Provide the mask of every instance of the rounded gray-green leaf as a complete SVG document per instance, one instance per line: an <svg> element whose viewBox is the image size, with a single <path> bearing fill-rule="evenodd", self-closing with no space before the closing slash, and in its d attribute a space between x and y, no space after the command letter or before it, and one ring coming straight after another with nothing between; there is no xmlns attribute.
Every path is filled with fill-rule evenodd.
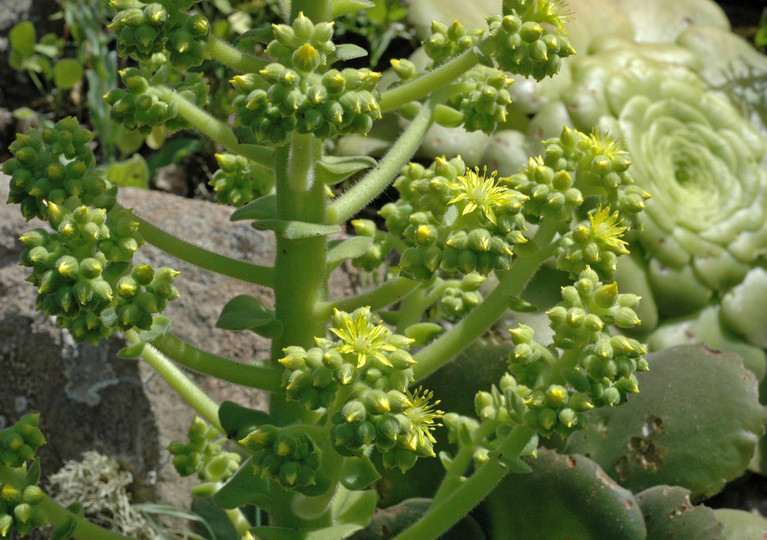
<svg viewBox="0 0 767 540"><path fill-rule="evenodd" d="M567 451L585 454L595 460L613 478L634 493L658 484L678 485L691 490L693 499L712 496L721 490L727 482L739 476L746 470L758 440L765 427L765 411L758 398L757 380L736 354L716 352L701 346L692 345L669 348L647 355L650 371L637 374L640 393L632 396L622 407L597 409L590 415L590 430L572 435Z"/></svg>
<svg viewBox="0 0 767 540"><path fill-rule="evenodd" d="M735 334L752 344L762 348L767 348L767 310L765 310L765 299L767 299L767 272L760 266L749 271L742 282L722 297L722 310L723 320Z"/></svg>

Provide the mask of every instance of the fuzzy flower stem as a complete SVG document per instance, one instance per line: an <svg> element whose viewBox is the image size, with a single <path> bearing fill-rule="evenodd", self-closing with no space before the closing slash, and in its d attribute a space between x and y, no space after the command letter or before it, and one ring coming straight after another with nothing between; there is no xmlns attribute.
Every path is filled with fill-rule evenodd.
<svg viewBox="0 0 767 540"><path fill-rule="evenodd" d="M393 181L421 143L425 134L432 122L433 105L427 102L422 107L407 129L403 132L399 139L379 162L378 166L332 203L327 210L327 219L329 223L343 223L357 213L379 194Z"/></svg>
<svg viewBox="0 0 767 540"><path fill-rule="evenodd" d="M432 500L431 506L435 507L443 501L459 486L463 483L463 477L465 473L472 461L474 452L478 444L495 431L499 424L498 420L489 420L482 423L473 436L472 444L461 446L446 471L446 474Z"/></svg>
<svg viewBox="0 0 767 540"><path fill-rule="evenodd" d="M77 524L72 537L81 540L130 540L130 538L98 526L82 518L78 517L46 495L35 507L41 509L46 515L51 523L55 527L67 524L71 519L75 519ZM23 469L0 466L0 484L11 482L18 485L26 485L26 479Z"/></svg>
<svg viewBox="0 0 767 540"><path fill-rule="evenodd" d="M218 414L219 406L192 381L178 368L174 365L172 361L155 347L147 343L144 347L142 354L143 359L158 372L179 395L202 417L222 433L225 433L219 421ZM135 330L129 330L124 333L131 343L136 343L140 341L138 334Z"/></svg>
<svg viewBox="0 0 767 540"><path fill-rule="evenodd" d="M220 144L233 153L241 155L251 160L271 168L273 164L270 152L252 145L240 144L237 138L229 125L215 118L208 113L173 90L164 86L153 86L146 91L169 104L173 103L177 105L179 115L192 125L196 129L214 141Z"/></svg>
<svg viewBox="0 0 767 540"><path fill-rule="evenodd" d="M282 383L282 369L256 366L240 363L199 349L185 342L172 334L167 334L152 340L152 345L164 354L172 358L177 362L190 369L243 386L262 389L271 392L279 391Z"/></svg>
<svg viewBox="0 0 767 540"><path fill-rule="evenodd" d="M492 325L508 306L507 301L508 297L518 295L543 262L553 254L556 245L552 241L559 225L555 220L545 220L541 225L533 240L539 248L527 257L518 258L509 270L499 275L500 281L495 290L473 311L454 327L415 355L414 377L417 382L439 368L478 337Z"/></svg>
<svg viewBox="0 0 767 540"><path fill-rule="evenodd" d="M484 464L467 480L456 489L446 498L428 511L422 519L399 535L393 540L429 540L438 538L487 496L509 470L498 458L492 458ZM535 433L532 429L523 425L514 428L501 443L494 455L517 459Z"/></svg>
<svg viewBox="0 0 767 540"><path fill-rule="evenodd" d="M386 112L422 98L439 88L443 87L455 82L461 75L476 66L479 62L479 57L476 49L469 49L429 72L421 76L389 90L383 93L380 98L381 111Z"/></svg>
<svg viewBox="0 0 767 540"><path fill-rule="evenodd" d="M417 281L402 277L398 277L372 290L357 296L344 299L334 302L326 303L319 306L318 313L328 317L332 314L334 308L343 311L351 312L360 307L368 306L374 311L392 304L396 302L409 293L419 285Z"/></svg>
<svg viewBox="0 0 767 540"><path fill-rule="evenodd" d="M233 69L242 73L257 73L269 63L267 60L256 57L243 52L215 36L211 35L207 42L208 52L213 59Z"/></svg>
<svg viewBox="0 0 767 540"><path fill-rule="evenodd" d="M254 264L224 256L199 247L166 232L140 217L134 211L133 216L139 221L139 232L147 242L180 259L194 264L202 268L209 270L250 283L254 283L262 286L273 287L273 268Z"/></svg>

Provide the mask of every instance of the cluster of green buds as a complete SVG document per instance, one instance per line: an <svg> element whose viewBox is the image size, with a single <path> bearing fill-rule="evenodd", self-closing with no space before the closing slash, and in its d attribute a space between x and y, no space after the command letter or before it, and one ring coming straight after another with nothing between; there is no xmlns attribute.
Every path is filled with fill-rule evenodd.
<svg viewBox="0 0 767 540"><path fill-rule="evenodd" d="M353 265L368 272L372 272L382 267L387 256L391 251L393 247L393 240L392 236L379 231L374 221L367 219L357 219L350 221L353 227L356 235L374 238L372 242L365 253L361 256L353 260Z"/></svg>
<svg viewBox="0 0 767 540"><path fill-rule="evenodd" d="M206 104L208 88L200 73L186 73L183 78L167 66L163 66L149 80L140 68L127 68L119 72L126 89L113 88L103 98L112 107L110 113L113 120L129 129L136 130L147 136L156 126L164 126L172 132L186 127L186 123L178 114L178 108L175 102L167 103L153 91L150 85L162 84L173 87L181 97L199 106Z"/></svg>
<svg viewBox="0 0 767 540"><path fill-rule="evenodd" d="M37 485L18 485L12 482L0 483L0 537L5 538L11 531L16 530L22 537L48 521L45 513L37 505L46 496Z"/></svg>
<svg viewBox="0 0 767 540"><path fill-rule="evenodd" d="M118 35L118 51L121 56L130 56L138 61L149 60L155 53L164 53L171 64L180 69L184 69L201 64L205 57L205 44L210 30L208 21L202 14L190 15L186 13L198 0L188 0L184 1L164 0L148 3L137 0L113 0L109 3L118 11L109 27Z"/></svg>
<svg viewBox="0 0 767 540"><path fill-rule="evenodd" d="M86 144L94 134L78 126L73 117L58 121L54 128L20 134L10 148L16 156L5 163L3 170L12 175L9 202L19 202L26 218L38 217L48 221L53 230L36 229L23 234L20 239L25 248L21 256L21 265L32 268L32 274L26 279L38 287L38 308L55 317L58 325L69 330L77 342L87 341L93 343L117 330L132 328L150 329L153 314L161 312L169 300L179 297L172 283L178 272L161 268L156 274L146 264L131 270L132 256L144 242L138 231L138 222L130 211L115 204L116 187L110 185L103 172L93 169L94 156Z"/></svg>
<svg viewBox="0 0 767 540"><path fill-rule="evenodd" d="M564 235L558 245L555 255L557 259L557 267L568 272L572 275L578 275L588 266L598 273L601 278L612 279L617 268L617 260L620 255L628 254L627 243L621 238L627 227L622 224L618 211L611 213L609 207L603 208L599 207L589 212L589 223L581 223Z"/></svg>
<svg viewBox="0 0 767 540"><path fill-rule="evenodd" d="M450 275L460 272L466 274L474 272L485 275L494 270L503 270L509 268L514 245L524 243L525 221L521 211L528 196L504 185L505 179L496 177L496 173L467 168L460 156L449 161L440 157L428 168L412 163L405 167L393 186L401 193L398 202L385 205L380 211L390 232L404 239L409 246L402 254L399 267L404 276L424 281L429 280L438 269Z"/></svg>
<svg viewBox="0 0 767 540"><path fill-rule="evenodd" d="M238 207L269 193L274 186L274 177L266 174L262 169L256 168L252 162L243 156L234 154L224 154L216 153L215 157L220 168L214 174L210 183L217 195L217 201L221 204L228 204Z"/></svg>
<svg viewBox="0 0 767 540"><path fill-rule="evenodd" d="M173 455L172 462L180 476L188 476L197 473L200 479L210 483L217 483L225 480L234 474L237 470L242 457L236 453L223 450L222 446L226 440L215 427L209 426L200 417L195 417L188 431L188 442L174 441L168 446L168 451Z"/></svg>
<svg viewBox="0 0 767 540"><path fill-rule="evenodd" d="M239 442L254 452L251 461L254 468L254 473L260 477L273 479L285 488L308 493L312 492L322 474L319 470L322 456L322 451L309 434L296 427L279 428L270 424L265 424L256 429Z"/></svg>
<svg viewBox="0 0 767 540"><path fill-rule="evenodd" d="M454 21L450 26L446 25L437 21L432 21L431 26L431 34L423 43L424 50L432 61L430 67L436 66L442 63L449 58L456 56L470 49L476 45L482 36L484 30L476 29L466 29L458 21Z"/></svg>
<svg viewBox="0 0 767 540"><path fill-rule="evenodd" d="M275 39L268 44L266 52L278 60L260 71L262 80L253 74L235 77L232 82L239 93L233 103L238 112L238 123L247 128L256 142L264 144L283 144L290 132L309 133L323 139L336 135L356 133L365 135L370 129L374 121L381 117L376 88L380 74L366 69L328 69L336 48L332 41L333 24L325 22L315 25L301 13L294 20L292 25L273 25ZM263 79L268 84L267 89L263 88Z"/></svg>
<svg viewBox="0 0 767 540"><path fill-rule="evenodd" d="M563 23L567 16L561 2L548 0L504 0L502 14L488 17L489 33L494 45L493 56L500 69L525 76L531 76L537 80L556 74L559 70L563 58L573 55L575 51L567 38Z"/></svg>
<svg viewBox="0 0 767 540"><path fill-rule="evenodd" d="M0 537L5 538L13 530L24 536L47 521L45 514L36 506L45 496L41 489L36 485L39 477L39 466L33 467L27 470L27 462L33 459L38 448L47 442L39 428L39 414L29 414L20 418L14 425L0 431L0 466L10 467L26 473L19 481L0 482Z"/></svg>
<svg viewBox="0 0 767 540"><path fill-rule="evenodd" d="M19 134L9 147L14 156L3 164L2 171L11 176L8 203L19 203L23 216L28 220L35 217L48 220L48 202L70 207L82 204L91 205L109 209L113 206L116 189L108 181L103 171L93 169L95 162L94 154L88 145L94 134L80 126L74 117L67 117L57 122L54 127L41 130L30 130L24 134Z"/></svg>
<svg viewBox="0 0 767 540"><path fill-rule="evenodd" d="M499 125L506 121L507 105L511 103L511 97L507 89L514 81L497 69L480 65L463 75L455 86L456 90L461 89L450 95L444 104L460 114L446 114L444 110L436 109L435 114L435 122L451 127L462 124L467 131L475 131L480 130L488 134L493 133Z"/></svg>
<svg viewBox="0 0 767 540"><path fill-rule="evenodd" d="M518 384L516 391L522 395L526 409L524 421L547 437L554 431L567 435L577 429L583 429L587 423L584 412L594 407L621 405L629 394L639 392L635 372L648 370L645 346L635 339L609 333L608 327L632 328L640 323L635 311L640 299L635 295L618 293L617 283L601 283L596 272L587 267L573 285L562 288L562 301L547 313L554 333L553 344L545 346L536 341L534 330L524 324L510 331L515 347L509 358L509 370Z"/></svg>
<svg viewBox="0 0 767 540"><path fill-rule="evenodd" d="M492 385L489 391L480 391L475 395L474 406L476 419L454 413L445 414L443 421L449 435L448 442L462 446L474 448L472 458L475 464L480 465L488 460L492 451L496 450L499 444L514 426L523 423L527 408L524 402L525 395L529 393L529 388L518 384L515 378L509 372L501 377L498 385ZM519 456L534 456L538 443L538 437L534 436ZM440 457L444 460L450 460L446 454Z"/></svg>
<svg viewBox="0 0 767 540"><path fill-rule="evenodd" d="M486 278L480 274L474 273L469 273L460 280L450 280L446 282L437 306L437 319L456 320L462 318L483 301L483 297L479 290Z"/></svg>
<svg viewBox="0 0 767 540"><path fill-rule="evenodd" d="M0 465L16 468L23 466L25 462L31 460L39 447L47 443L39 427L39 414L29 414L22 417L12 426L0 431Z"/></svg>
<svg viewBox="0 0 767 540"><path fill-rule="evenodd" d="M373 446L382 453L385 466L409 470L419 456L434 456L432 432L441 413L433 409L429 402L433 395L427 391L409 392L408 387L413 379L412 367L415 362L408 350L413 340L392 332L382 324L376 321L369 308L358 308L352 314L335 310L331 330L339 339L335 341L324 338L316 338L317 346L307 350L293 345L285 349L286 356L278 361L286 368L284 379L288 399L300 401L308 410L327 410L331 416L330 439L336 450L343 455L358 455Z"/></svg>

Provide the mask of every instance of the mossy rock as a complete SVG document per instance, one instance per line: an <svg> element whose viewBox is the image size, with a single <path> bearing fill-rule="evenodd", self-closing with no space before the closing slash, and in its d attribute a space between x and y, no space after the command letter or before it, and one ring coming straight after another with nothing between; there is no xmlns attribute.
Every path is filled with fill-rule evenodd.
<svg viewBox="0 0 767 540"><path fill-rule="evenodd" d="M717 352L702 346L693 345L669 348L648 355L649 372L636 374L641 393L629 396L628 402L618 408L604 408L591 413L589 431L575 433L568 443L568 451L589 456L602 466L607 473L622 485L636 492L661 484L683 486L691 491L693 500L711 496L719 492L727 482L741 475L746 469L765 425L765 410L759 402L756 378L737 354Z"/></svg>

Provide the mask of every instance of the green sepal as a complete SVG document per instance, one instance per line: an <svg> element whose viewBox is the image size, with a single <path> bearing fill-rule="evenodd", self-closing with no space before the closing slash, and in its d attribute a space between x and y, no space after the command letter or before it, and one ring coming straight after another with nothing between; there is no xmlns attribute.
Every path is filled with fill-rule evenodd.
<svg viewBox="0 0 767 540"><path fill-rule="evenodd" d="M490 457L496 459L512 473L529 473L533 470L531 466L520 458L503 455L498 455L495 451L490 453Z"/></svg>
<svg viewBox="0 0 767 540"><path fill-rule="evenodd" d="M220 406L218 412L219 420L228 438L239 441L263 424L273 424L275 423L271 416L265 412L248 408L230 401L224 401Z"/></svg>
<svg viewBox="0 0 767 540"><path fill-rule="evenodd" d="M374 158L367 156L325 156L322 160L317 163L316 172L318 180L325 184L332 185L336 184L346 179L352 175L363 170L377 166L377 162Z"/></svg>
<svg viewBox="0 0 767 540"><path fill-rule="evenodd" d="M362 58L368 55L367 51L363 48L357 45L349 43L345 43L336 45L336 48L332 55L332 59L346 61L358 58Z"/></svg>
<svg viewBox="0 0 767 540"><path fill-rule="evenodd" d="M350 490L361 490L366 488L381 478L381 476L371 461L367 456L357 457L345 457L341 470L340 479L343 486Z"/></svg>
<svg viewBox="0 0 767 540"><path fill-rule="evenodd" d="M255 474L252 460L248 459L240 468L221 488L212 498L213 502L220 507L226 509L234 509L246 504L251 504L268 510L270 505L270 486L268 480Z"/></svg>
<svg viewBox="0 0 767 540"><path fill-rule="evenodd" d="M266 307L260 299L247 295L240 295L231 299L224 307L215 325L219 328L236 331L251 330L265 337L273 337L278 334L281 329L281 325L275 317L274 312Z"/></svg>
<svg viewBox="0 0 767 540"><path fill-rule="evenodd" d="M140 357L143 352L146 342L138 342L126 347L121 349L117 352L117 356L120 358L128 359Z"/></svg>
<svg viewBox="0 0 767 540"><path fill-rule="evenodd" d="M375 3L369 0L333 0L331 3L331 18L334 19L342 16L351 13L364 9L375 7Z"/></svg>
<svg viewBox="0 0 767 540"><path fill-rule="evenodd" d="M355 532L363 528L361 525L347 524L318 529L299 529L283 527L274 527L264 526L251 529L251 531L255 536L264 540L338 540L349 537Z"/></svg>
<svg viewBox="0 0 767 540"><path fill-rule="evenodd" d="M140 331L138 334L139 339L143 342L150 342L157 338L168 334L171 327L172 321L169 317L160 315L155 315L152 320L152 324L149 330Z"/></svg>
<svg viewBox="0 0 767 540"><path fill-rule="evenodd" d="M271 230L281 237L288 239L295 239L325 236L341 232L341 225L329 225L290 220L268 219L262 219L252 223L253 227L258 230Z"/></svg>
<svg viewBox="0 0 767 540"><path fill-rule="evenodd" d="M374 490L357 491L339 488L331 504L331 513L333 523L339 525L356 525L361 528L367 526L370 522L375 512L377 504L377 496Z"/></svg>
<svg viewBox="0 0 767 540"><path fill-rule="evenodd" d="M35 485L39 482L41 474L41 468L39 459L35 459L32 464L27 471L25 477L25 481L26 485Z"/></svg>
<svg viewBox="0 0 767 540"><path fill-rule="evenodd" d="M514 296L506 296L506 302L509 308L513 311L523 313L530 313L538 311L537 306L526 301L518 297Z"/></svg>
<svg viewBox="0 0 767 540"><path fill-rule="evenodd" d="M347 259L355 259L365 254L373 241L373 237L359 236L356 236L341 240L333 240L328 243L327 262L329 269L334 268Z"/></svg>
<svg viewBox="0 0 767 540"><path fill-rule="evenodd" d="M276 204L277 200L275 194L270 194L259 198L239 208L232 213L230 217L230 222L254 219L267 219L274 218L277 214Z"/></svg>
<svg viewBox="0 0 767 540"><path fill-rule="evenodd" d="M414 345L419 346L423 346L427 344L439 335L444 332L444 328L439 324L428 322L422 322L411 325L405 329L404 334L407 337L415 340Z"/></svg>
<svg viewBox="0 0 767 540"><path fill-rule="evenodd" d="M69 515L63 522L52 531L50 538L52 540L68 540L73 536L78 524L77 518L73 515Z"/></svg>

